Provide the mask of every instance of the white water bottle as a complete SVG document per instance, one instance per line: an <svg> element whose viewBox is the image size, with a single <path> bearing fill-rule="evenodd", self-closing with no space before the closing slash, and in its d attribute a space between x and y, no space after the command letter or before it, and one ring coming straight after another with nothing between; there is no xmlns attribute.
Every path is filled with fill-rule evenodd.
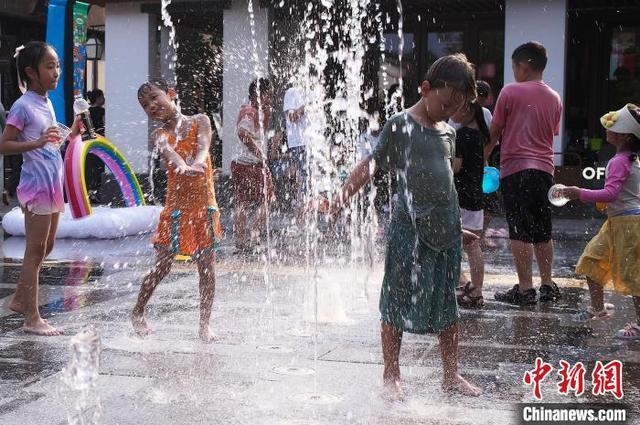
<svg viewBox="0 0 640 425"><path fill-rule="evenodd" d="M80 97L76 97L73 107L75 116L81 116L82 123L85 128L85 131L82 135L82 140L88 140L96 138L96 137L90 115L89 108L89 104L84 98Z"/></svg>

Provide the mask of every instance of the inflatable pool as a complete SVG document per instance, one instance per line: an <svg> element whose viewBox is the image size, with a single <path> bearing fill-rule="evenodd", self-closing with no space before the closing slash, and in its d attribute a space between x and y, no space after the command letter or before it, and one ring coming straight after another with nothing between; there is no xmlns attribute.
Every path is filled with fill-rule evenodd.
<svg viewBox="0 0 640 425"><path fill-rule="evenodd" d="M120 208L111 208L104 206L94 207L91 214L79 219L74 219L70 213L69 205L67 204L64 212L61 216L56 237L60 239L66 238L85 239L89 238L106 239L113 239L152 232L156 229L162 207L156 206L139 206ZM14 236L25 236L24 215L20 208L16 207L4 216L2 220L2 226L5 232Z"/></svg>

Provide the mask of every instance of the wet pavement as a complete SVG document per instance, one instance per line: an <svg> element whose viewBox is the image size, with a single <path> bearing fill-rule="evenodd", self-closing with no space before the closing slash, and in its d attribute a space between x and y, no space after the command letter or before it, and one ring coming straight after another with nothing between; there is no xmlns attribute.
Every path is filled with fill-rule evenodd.
<svg viewBox="0 0 640 425"><path fill-rule="evenodd" d="M42 272L41 301L43 315L66 331L66 337L47 338L26 335L20 330L21 318L6 309L19 272L19 260L5 259L0 265L0 424L64 424L68 401L60 394L62 370L69 360L69 338L90 323L100 332L102 353L96 392L105 424L176 423L263 424L406 424L515 423L516 403L533 401L532 390L521 382L524 371L532 369L537 356L557 366L560 360L585 363L589 377L595 361L623 360L625 401L639 416L640 372L640 343L624 343L613 338L613 333L633 317L632 299L607 293L608 300L617 306L612 320L587 327L572 323L571 314L588 303L588 296L571 270L590 235L597 230L598 222L569 223L561 229L562 241L557 243L555 273L564 290L565 298L554 304L520 308L492 301L492 293L516 283L506 239L494 239L499 248L487 252L486 308L478 311L461 310L460 362L462 373L482 387L484 394L476 399L447 395L440 391L440 360L436 336L405 335L400 361L408 399L402 403L386 402L381 396L382 355L380 350L377 305L382 273L381 247L371 267L362 259L351 265L325 249L322 263L307 269L300 234L288 234L273 244L277 254L269 267L261 255L238 259L228 241L220 249L212 326L224 340L208 345L198 341L196 331L198 313L197 274L192 264L179 262L151 300L147 316L156 332L144 340L133 337L128 319L138 291L140 280L152 260L148 237L108 241L60 241ZM542 385L545 402L571 402L577 398L557 393L555 379L548 379ZM25 240L9 237L2 245L5 258L20 258ZM613 402L612 396L588 396L576 400ZM314 323L316 283L318 327Z"/></svg>

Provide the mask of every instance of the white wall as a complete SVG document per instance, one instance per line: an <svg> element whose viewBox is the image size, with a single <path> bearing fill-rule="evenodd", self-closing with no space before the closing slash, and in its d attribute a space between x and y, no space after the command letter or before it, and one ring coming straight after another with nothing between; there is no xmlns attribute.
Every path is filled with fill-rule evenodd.
<svg viewBox="0 0 640 425"><path fill-rule="evenodd" d="M136 173L147 173L149 168L148 130L147 117L138 104L136 95L138 87L148 78L149 66L149 15L140 12L140 3L122 3L114 4L108 3L106 7L105 32L105 57L106 137L118 147L131 164Z"/></svg>
<svg viewBox="0 0 640 425"><path fill-rule="evenodd" d="M175 65L173 61L177 56L177 54L170 42L169 28L163 25L162 25L160 33L160 77L166 81L171 86L175 87L177 84L177 79L175 71Z"/></svg>
<svg viewBox="0 0 640 425"><path fill-rule="evenodd" d="M239 142L235 133L235 127L237 116L240 106L248 101L248 88L251 81L256 78L257 73L267 78L268 66L268 37L269 31L268 10L259 8L259 0L253 0L258 59L256 64L253 52L249 14L247 7L247 0L234 0L230 8L224 10L223 21L223 132L222 136L223 144L223 172L228 174L230 170L230 163L236 153Z"/></svg>
<svg viewBox="0 0 640 425"><path fill-rule="evenodd" d="M566 55L566 43L565 36L567 27L566 6L567 0L547 0L543 1L521 0L506 0L505 11L505 39L504 80L506 84L514 81L511 65L511 56L514 49L523 43L534 40L542 43L546 48L548 56L548 63L544 73L544 81L552 88L558 92L564 105L565 101L564 86ZM560 128L560 135L554 138L554 152L563 152L564 112ZM560 165L561 156L557 155L554 160Z"/></svg>

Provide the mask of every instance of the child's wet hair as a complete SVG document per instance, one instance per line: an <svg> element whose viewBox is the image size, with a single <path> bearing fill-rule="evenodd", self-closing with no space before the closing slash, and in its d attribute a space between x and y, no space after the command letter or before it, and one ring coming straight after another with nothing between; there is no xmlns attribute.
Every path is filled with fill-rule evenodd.
<svg viewBox="0 0 640 425"><path fill-rule="evenodd" d="M465 103L469 103L476 98L476 84L474 76L475 72L473 64L470 63L465 55L461 53L440 57L429 68L425 78L430 84L430 88L440 88L451 87L455 93L462 96Z"/></svg>
<svg viewBox="0 0 640 425"><path fill-rule="evenodd" d="M44 55L46 54L48 49L54 50L50 44L42 41L30 41L18 52L15 60L19 75L21 80L26 83L30 83L29 78L26 72L26 68L29 67L33 69L38 74L38 68L43 59Z"/></svg>
<svg viewBox="0 0 640 425"><path fill-rule="evenodd" d="M154 89L163 91L165 93L169 94L169 86L167 82L163 79L152 79L145 82L138 88L137 95L139 99L144 96L148 95Z"/></svg>
<svg viewBox="0 0 640 425"><path fill-rule="evenodd" d="M542 72L546 67L548 59L546 49L541 43L534 41L530 41L519 46L513 51L512 58L513 62L518 63L527 63L531 69L535 71Z"/></svg>

